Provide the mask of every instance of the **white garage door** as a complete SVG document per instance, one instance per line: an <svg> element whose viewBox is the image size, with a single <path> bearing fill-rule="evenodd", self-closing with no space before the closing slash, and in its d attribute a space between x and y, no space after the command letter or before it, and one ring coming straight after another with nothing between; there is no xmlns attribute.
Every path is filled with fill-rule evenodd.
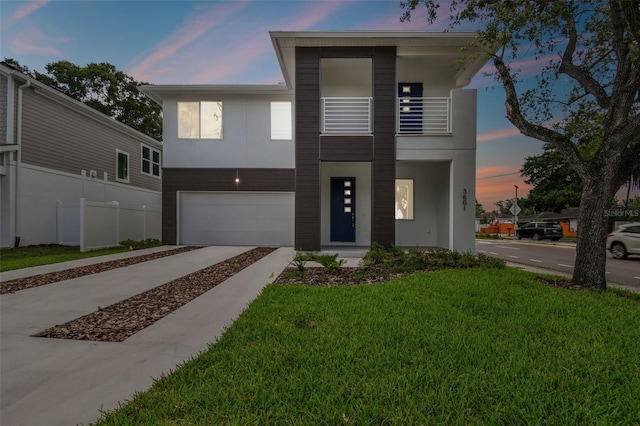
<svg viewBox="0 0 640 426"><path fill-rule="evenodd" d="M179 244L196 245L238 245L261 246L292 246L294 241L294 193L241 192L233 193L207 192L181 192L180 197L179 224Z"/></svg>

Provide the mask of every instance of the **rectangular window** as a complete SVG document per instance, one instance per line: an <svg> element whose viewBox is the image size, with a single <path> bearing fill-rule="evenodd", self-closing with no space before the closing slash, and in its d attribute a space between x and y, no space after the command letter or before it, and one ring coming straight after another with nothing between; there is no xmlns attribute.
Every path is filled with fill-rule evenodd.
<svg viewBox="0 0 640 426"><path fill-rule="evenodd" d="M129 183L129 154L120 150L116 150L116 160L117 164L116 177L116 181L127 183Z"/></svg>
<svg viewBox="0 0 640 426"><path fill-rule="evenodd" d="M142 153L141 157L142 165L142 173L158 177L160 177L160 153L159 151L145 145L142 145Z"/></svg>
<svg viewBox="0 0 640 426"><path fill-rule="evenodd" d="M178 138L183 139L222 139L222 101L203 101L201 102L177 102L178 112Z"/></svg>
<svg viewBox="0 0 640 426"><path fill-rule="evenodd" d="M396 220L414 220L414 183L412 179L395 179L396 186L395 205L395 216Z"/></svg>
<svg viewBox="0 0 640 426"><path fill-rule="evenodd" d="M292 140L292 106L290 101L271 101L271 140Z"/></svg>

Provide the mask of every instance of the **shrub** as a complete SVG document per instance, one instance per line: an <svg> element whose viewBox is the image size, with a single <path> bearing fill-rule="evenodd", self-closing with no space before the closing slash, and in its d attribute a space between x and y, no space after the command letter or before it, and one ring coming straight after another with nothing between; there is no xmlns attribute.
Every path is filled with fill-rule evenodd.
<svg viewBox="0 0 640 426"><path fill-rule="evenodd" d="M161 240L148 238L149 239L137 241L129 239L120 242L120 245L131 250L136 250L146 248L156 247L162 245Z"/></svg>
<svg viewBox="0 0 640 426"><path fill-rule="evenodd" d="M320 254L313 252L308 253L296 252L292 263L295 269L300 273L304 273L305 265L307 261L314 261L320 264L330 272L333 273L337 273L342 265L347 261L344 259L338 259L339 254L337 253L332 255L328 254Z"/></svg>
<svg viewBox="0 0 640 426"><path fill-rule="evenodd" d="M406 252L398 246L393 246L387 250L381 246L374 244L371 249L364 257L360 265L360 271L367 271L383 269L391 273L400 273L451 268L463 269L476 267L493 268L503 268L506 264L502 260L482 254L474 255L470 253L462 253L445 249L423 249L413 248Z"/></svg>

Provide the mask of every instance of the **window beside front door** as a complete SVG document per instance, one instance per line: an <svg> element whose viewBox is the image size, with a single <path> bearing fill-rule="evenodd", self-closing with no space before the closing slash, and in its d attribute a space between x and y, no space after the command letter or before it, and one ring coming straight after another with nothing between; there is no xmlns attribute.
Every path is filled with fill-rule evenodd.
<svg viewBox="0 0 640 426"><path fill-rule="evenodd" d="M413 179L396 179L395 182L396 186L395 205L395 216L396 220L414 220L414 183Z"/></svg>
<svg viewBox="0 0 640 426"><path fill-rule="evenodd" d="M120 150L116 150L116 181L125 183L129 183L129 153Z"/></svg>
<svg viewBox="0 0 640 426"><path fill-rule="evenodd" d="M200 102L177 102L178 116L178 138L183 139L222 139L223 101L202 101Z"/></svg>

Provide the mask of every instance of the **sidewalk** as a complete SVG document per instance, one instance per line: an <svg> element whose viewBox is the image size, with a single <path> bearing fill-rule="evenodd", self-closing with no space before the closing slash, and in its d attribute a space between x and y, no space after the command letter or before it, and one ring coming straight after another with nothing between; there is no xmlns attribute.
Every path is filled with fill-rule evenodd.
<svg viewBox="0 0 640 426"><path fill-rule="evenodd" d="M280 248L211 290L123 342L96 342L30 337L35 333L94 311L100 306L106 306L247 251L252 247L208 247L168 257L0 296L0 354L1 386L0 425L65 425L94 422L103 410L111 410L132 397L135 392L146 390L157 379L208 348L269 282L283 270L294 256L291 248ZM75 261L57 265L62 269L78 266ZM145 254L138 250L130 255ZM97 257L94 262L108 260Z"/></svg>

